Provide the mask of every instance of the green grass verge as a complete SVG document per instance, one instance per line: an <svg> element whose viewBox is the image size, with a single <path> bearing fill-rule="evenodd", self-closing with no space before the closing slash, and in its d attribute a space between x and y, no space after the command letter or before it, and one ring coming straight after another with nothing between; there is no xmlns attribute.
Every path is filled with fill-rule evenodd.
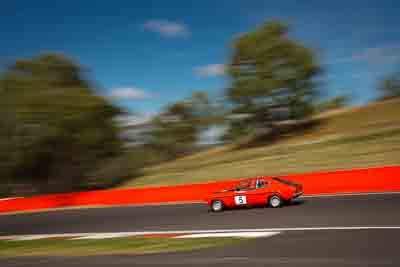
<svg viewBox="0 0 400 267"><path fill-rule="evenodd" d="M206 182L264 175L279 175L358 168L375 167L387 165L400 165L400 99L395 99L387 102L375 103L365 107L348 110L324 117L324 124L300 136L293 136L286 138L275 144L246 149L232 149L232 146L225 146L199 153L174 161L146 168L143 175L125 183L122 187L139 187L169 185Z"/></svg>
<svg viewBox="0 0 400 267"><path fill-rule="evenodd" d="M0 240L0 257L38 256L80 256L122 254L143 254L169 252L185 251L237 244L245 239L233 238L207 238L185 239L161 238L145 238L133 237L131 238L119 238L96 240L72 240L50 239L23 241Z"/></svg>

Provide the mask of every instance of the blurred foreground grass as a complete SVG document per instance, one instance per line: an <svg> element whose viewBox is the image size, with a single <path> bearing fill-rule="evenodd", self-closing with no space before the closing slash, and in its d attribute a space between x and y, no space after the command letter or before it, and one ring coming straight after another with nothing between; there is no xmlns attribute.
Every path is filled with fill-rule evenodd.
<svg viewBox="0 0 400 267"><path fill-rule="evenodd" d="M248 149L236 149L231 145L216 148L170 162L146 168L143 176L131 180L124 184L123 187L133 187L171 185L203 182L232 179L262 175L282 175L296 173L326 171L400 164L400 99L374 103L364 107L348 108L321 115L315 118L321 120L321 124L300 136L289 136L276 143Z"/></svg>
<svg viewBox="0 0 400 267"><path fill-rule="evenodd" d="M122 254L142 254L193 250L220 246L237 244L245 239L233 238L205 238L185 239L163 238L145 238L133 237L131 238L118 238L98 240L73 240L51 239L20 241L10 241L0 240L0 257L33 256L80 256Z"/></svg>

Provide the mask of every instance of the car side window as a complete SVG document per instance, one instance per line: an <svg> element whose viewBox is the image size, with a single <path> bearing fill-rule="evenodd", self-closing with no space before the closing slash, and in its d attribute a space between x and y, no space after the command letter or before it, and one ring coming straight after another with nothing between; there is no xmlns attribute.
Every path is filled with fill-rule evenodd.
<svg viewBox="0 0 400 267"><path fill-rule="evenodd" d="M265 188L266 187L268 183L264 180L260 179L261 180L257 180L256 183L256 187L257 189L261 188Z"/></svg>
<svg viewBox="0 0 400 267"><path fill-rule="evenodd" d="M240 183L236 188L237 191L245 191L250 189L251 187L251 185L249 181L244 181Z"/></svg>

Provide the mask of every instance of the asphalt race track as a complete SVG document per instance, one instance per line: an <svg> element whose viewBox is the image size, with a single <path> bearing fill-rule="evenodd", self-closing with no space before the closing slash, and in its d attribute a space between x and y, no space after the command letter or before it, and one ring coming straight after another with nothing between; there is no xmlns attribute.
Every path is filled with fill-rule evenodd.
<svg viewBox="0 0 400 267"><path fill-rule="evenodd" d="M219 213L210 213L205 205L198 204L165 206L121 207L54 211L30 214L0 215L0 235L106 232L182 230L280 228L311 227L381 226L400 226L400 194L314 198L306 198L282 209L263 208L232 210ZM240 246L225 247L191 252L140 256L118 256L35 258L0 259L0 267L16 266L125 266L144 265L148 266L181 265L206 266L210 265L227 266L241 266L245 265L260 266L400 266L400 253L398 247L400 236L400 229L366 229L358 230L284 231L273 237L255 239L244 243Z"/></svg>
<svg viewBox="0 0 400 267"><path fill-rule="evenodd" d="M0 259L1 267L50 266L64 267L71 266L99 266L103 267L112 266L147 266L152 267L161 266L254 266L317 267L321 266L325 267L354 266L360 267L371 266L391 266L395 267L400 266L400 255L398 251L397 241L400 236L400 231L382 230L371 231L362 230L358 231L342 231L338 232L330 231L320 231L308 233L304 232L294 232L278 235L268 238L263 238L252 240L240 246L235 246L181 253L135 256L124 256L120 255L110 256L70 257L36 257Z"/></svg>
<svg viewBox="0 0 400 267"><path fill-rule="evenodd" d="M0 215L0 235L27 234L73 233L88 232L115 232L153 230L184 230L262 228L301 227L348 226L400 226L400 194L390 194L386 195L353 196L343 197L315 198L302 199L289 206L278 209L262 208L231 210L220 213L209 213L207 206L200 204L130 207L119 207L53 211L28 214Z"/></svg>

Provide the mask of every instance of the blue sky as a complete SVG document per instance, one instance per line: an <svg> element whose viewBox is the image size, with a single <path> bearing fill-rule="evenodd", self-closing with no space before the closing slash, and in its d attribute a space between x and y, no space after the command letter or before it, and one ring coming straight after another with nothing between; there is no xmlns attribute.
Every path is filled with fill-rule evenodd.
<svg viewBox="0 0 400 267"><path fill-rule="evenodd" d="M350 94L353 98L353 104L362 104L376 97L377 79L399 67L400 53L400 33L398 29L400 1L289 1L204 0L200 1L127 1L86 1L74 0L64 1L46 0L30 1L14 0L3 3L0 12L0 25L2 36L0 43L0 62L3 66L21 57L30 57L43 52L54 51L68 55L90 70L89 77L96 82L100 92L111 97L119 104L133 111L145 113L154 113L170 102L187 97L195 90L205 90L215 97L222 95L222 91L228 84L227 78L223 75L222 64L228 61L232 39L239 34L253 29L270 19L284 19L292 25L291 35L316 51L325 70L322 87L325 95Z"/></svg>

